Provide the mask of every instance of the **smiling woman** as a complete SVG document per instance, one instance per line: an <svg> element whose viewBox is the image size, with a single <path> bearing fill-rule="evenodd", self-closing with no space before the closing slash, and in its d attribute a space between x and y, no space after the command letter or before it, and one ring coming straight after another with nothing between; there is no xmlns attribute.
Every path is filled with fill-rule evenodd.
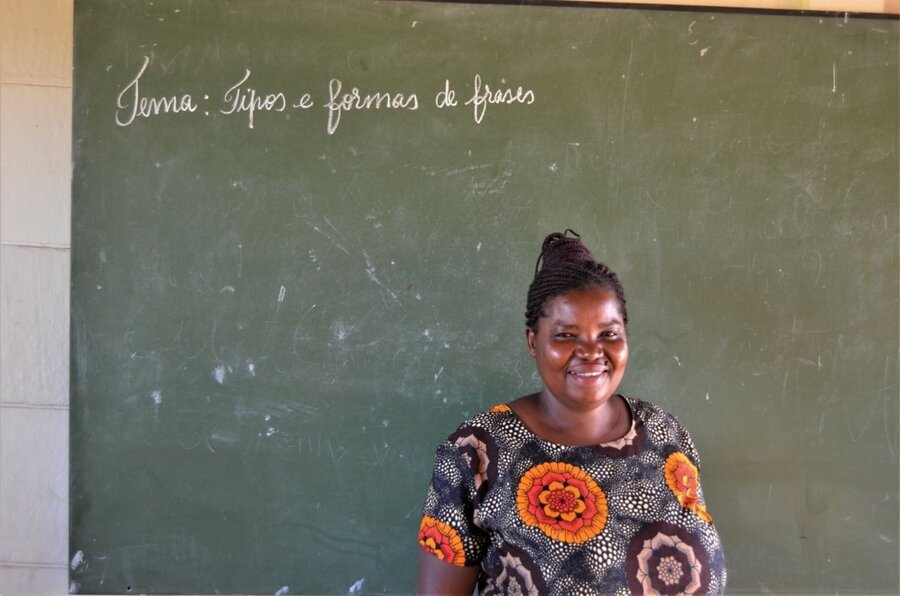
<svg viewBox="0 0 900 596"><path fill-rule="evenodd" d="M727 572L719 538L703 498L699 480L699 457L687 431L671 415L651 403L615 393L628 365L627 314L624 290L615 273L594 258L573 231L546 237L527 296L525 341L543 383L541 391L499 405L464 422L438 449L420 530L419 591L426 594L470 594L476 584L481 594L661 593L723 593Z"/></svg>
<svg viewBox="0 0 900 596"><path fill-rule="evenodd" d="M610 398L623 378L628 359L628 348L621 306L613 293L603 288L592 287L568 292L549 300L540 319L541 323L525 331L528 347L544 386L544 391L516 402L522 415L530 425L552 436L559 434L560 442L574 442L578 444L598 444L620 437L627 429L628 417L622 402Z"/></svg>

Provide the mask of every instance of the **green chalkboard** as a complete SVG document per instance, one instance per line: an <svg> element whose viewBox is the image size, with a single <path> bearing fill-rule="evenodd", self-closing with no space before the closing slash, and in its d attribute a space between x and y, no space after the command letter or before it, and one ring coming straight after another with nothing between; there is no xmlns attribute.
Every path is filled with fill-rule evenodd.
<svg viewBox="0 0 900 596"><path fill-rule="evenodd" d="M632 358L622 391L662 404L690 428L700 450L705 491L725 547L734 592L898 592L898 20L889 18L570 6L349 1L76 0L74 28L70 553L72 590L88 593L408 593L414 589L415 537L435 447L464 417L539 387L524 345L524 296L543 235L572 226L619 273L628 291Z"/></svg>

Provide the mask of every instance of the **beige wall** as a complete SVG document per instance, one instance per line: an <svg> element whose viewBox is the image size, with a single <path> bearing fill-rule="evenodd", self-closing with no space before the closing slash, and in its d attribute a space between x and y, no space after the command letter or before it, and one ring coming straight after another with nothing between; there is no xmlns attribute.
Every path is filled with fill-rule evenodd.
<svg viewBox="0 0 900 596"><path fill-rule="evenodd" d="M0 0L0 595L67 593L68 409L68 337L70 230L72 0Z"/></svg>

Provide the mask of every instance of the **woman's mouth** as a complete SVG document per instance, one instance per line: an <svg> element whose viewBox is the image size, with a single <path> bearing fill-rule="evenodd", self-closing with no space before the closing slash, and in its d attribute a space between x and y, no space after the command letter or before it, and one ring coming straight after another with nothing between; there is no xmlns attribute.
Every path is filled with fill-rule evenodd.
<svg viewBox="0 0 900 596"><path fill-rule="evenodd" d="M604 375L609 371L605 370L591 370L589 371L569 371L568 374L580 379L587 379L598 378Z"/></svg>

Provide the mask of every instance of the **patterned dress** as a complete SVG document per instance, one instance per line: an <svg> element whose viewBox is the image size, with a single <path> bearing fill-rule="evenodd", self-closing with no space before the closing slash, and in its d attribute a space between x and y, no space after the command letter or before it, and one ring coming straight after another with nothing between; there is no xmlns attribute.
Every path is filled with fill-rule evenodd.
<svg viewBox="0 0 900 596"><path fill-rule="evenodd" d="M698 454L686 430L674 418L659 407L637 399L623 397L631 412L632 426L628 434L617 441L593 447L571 447L545 441L528 430L508 406L499 405L466 421L438 448L418 539L425 550L454 565L479 566L478 585L481 594L542 594L723 593L727 571L718 535L705 505L699 483Z"/></svg>

